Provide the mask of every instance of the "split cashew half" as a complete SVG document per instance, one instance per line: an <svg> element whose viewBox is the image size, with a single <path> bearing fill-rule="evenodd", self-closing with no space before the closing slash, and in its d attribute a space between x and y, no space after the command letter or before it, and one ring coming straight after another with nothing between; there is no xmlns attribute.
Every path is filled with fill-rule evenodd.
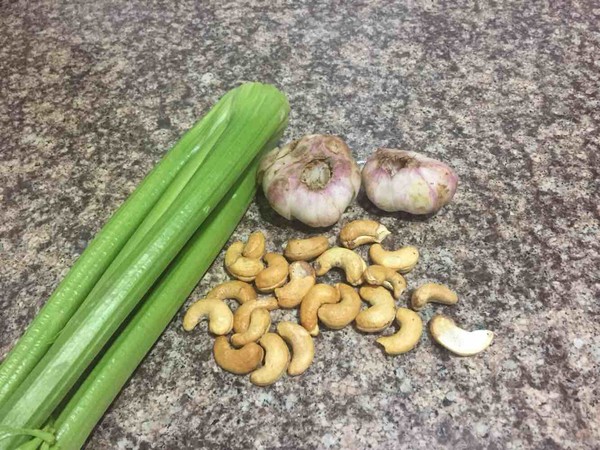
<svg viewBox="0 0 600 450"><path fill-rule="evenodd" d="M293 261L297 261L301 260L306 261L313 259L325 252L329 247L329 243L327 237L323 236L316 236L311 238L301 239L292 239L288 240L284 253L285 257Z"/></svg>
<svg viewBox="0 0 600 450"><path fill-rule="evenodd" d="M225 256L225 265L227 270L233 277L245 282L249 282L253 281L258 273L264 269L264 265L260 259L249 258L242 256L242 254L244 247L244 243L240 241L235 241L227 250Z"/></svg>
<svg viewBox="0 0 600 450"><path fill-rule="evenodd" d="M418 261L419 257L419 253L417 248L413 246L406 246L394 251L387 251L379 244L373 244L369 250L369 255L371 259L375 264L384 266L398 271L402 273L408 273L414 268Z"/></svg>
<svg viewBox="0 0 600 450"><path fill-rule="evenodd" d="M423 324L421 319L417 313L407 308L398 308L396 315L396 320L400 328L398 332L392 335L378 338L376 342L382 345L386 353L390 355L397 355L405 353L413 349L418 343L421 337L423 329Z"/></svg>
<svg viewBox="0 0 600 450"><path fill-rule="evenodd" d="M371 333L382 331L388 327L394 319L396 309L393 297L384 287L375 287L365 286L360 289L360 296L372 306L358 314L355 321L357 328L361 331Z"/></svg>
<svg viewBox="0 0 600 450"><path fill-rule="evenodd" d="M243 333L248 330L250 322L250 316L255 309L262 308L271 311L278 308L277 300L273 297L268 297L259 299L251 300L239 306L234 315L233 324L233 330L237 333Z"/></svg>
<svg viewBox="0 0 600 450"><path fill-rule="evenodd" d="M194 303L186 312L183 319L183 328L187 331L191 331L204 317L208 317L209 323L209 331L216 335L224 335L231 331L233 323L233 314L228 306L223 300L212 298L205 298Z"/></svg>
<svg viewBox="0 0 600 450"><path fill-rule="evenodd" d="M370 285L383 286L388 289L393 291L393 295L398 300L405 290L407 286L405 278L393 269L380 265L372 265L367 268L364 273L363 276L364 281Z"/></svg>
<svg viewBox="0 0 600 450"><path fill-rule="evenodd" d="M352 322L356 318L360 311L362 302L357 292L351 287L343 283L339 283L335 285L339 292L341 299L338 303L332 304L323 304L318 310L318 317L328 328L336 330L343 328Z"/></svg>
<svg viewBox="0 0 600 450"><path fill-rule="evenodd" d="M494 334L491 330L478 330L469 332L457 326L455 322L450 318L444 315L435 315L429 323L429 329L434 341L453 353L460 356L471 356L479 353L486 349L492 342Z"/></svg>
<svg viewBox="0 0 600 450"><path fill-rule="evenodd" d="M245 257L252 259L261 259L265 253L266 245L266 240L264 235L261 231L257 231L250 234L241 254Z"/></svg>
<svg viewBox="0 0 600 450"><path fill-rule="evenodd" d="M292 347L292 356L288 368L288 375L293 376L300 375L306 371L314 359L314 343L312 338L306 329L300 325L294 322L284 321L277 324L277 331L282 338Z"/></svg>
<svg viewBox="0 0 600 450"><path fill-rule="evenodd" d="M426 283L415 290L411 297L411 305L414 310L420 310L430 302L440 303L446 305L455 305L458 301L458 297L456 293L447 287L443 285L435 283Z"/></svg>
<svg viewBox="0 0 600 450"><path fill-rule="evenodd" d="M367 266L365 262L359 254L351 250L340 247L333 247L325 252L316 259L315 266L316 274L319 276L326 274L330 270L335 267L343 269L345 272L347 281L351 284L355 286L362 283L362 275Z"/></svg>
<svg viewBox="0 0 600 450"><path fill-rule="evenodd" d="M276 333L268 333L260 338L259 343L265 350L264 365L250 374L250 381L254 384L260 386L266 386L274 383L282 377L286 370L290 360L290 354L287 346L283 339Z"/></svg>
<svg viewBox="0 0 600 450"><path fill-rule="evenodd" d="M380 243L392 233L383 225L373 220L356 220L347 224L341 229L340 236L340 240L343 246L352 249L364 244L373 243Z"/></svg>
<svg viewBox="0 0 600 450"><path fill-rule="evenodd" d="M329 303L337 303L340 299L340 295L338 290L332 286L325 284L316 284L308 292L301 302L299 315L300 319L300 324L313 336L317 336L319 332L318 320L317 316L319 308L324 304Z"/></svg>
<svg viewBox="0 0 600 450"><path fill-rule="evenodd" d="M219 367L229 372L236 374L247 374L259 367L263 359L264 351L262 347L255 343L249 343L239 349L231 348L226 336L218 336L215 341L213 350L215 361Z"/></svg>
<svg viewBox="0 0 600 450"><path fill-rule="evenodd" d="M316 281L315 271L310 264L304 261L297 261L290 264L289 269L289 273L290 281L284 286L274 290L275 295L281 308L293 308L300 304L303 297L307 294L311 287L315 285Z"/></svg>
<svg viewBox="0 0 600 450"><path fill-rule="evenodd" d="M241 347L250 342L255 342L269 330L271 324L271 320L269 310L261 308L253 310L250 316L249 326L245 332L241 333L235 333L231 338L232 345L236 347Z"/></svg>
<svg viewBox="0 0 600 450"><path fill-rule="evenodd" d="M261 292L270 292L279 287L284 285L287 279L289 265L286 259L282 255L275 253L267 253L264 257L265 262L267 263L267 267L256 275L255 282L256 288Z"/></svg>
<svg viewBox="0 0 600 450"><path fill-rule="evenodd" d="M222 283L213 288L206 296L208 298L217 298L222 300L227 299L235 299L240 305L248 301L257 298L257 293L251 285L245 282L237 280L233 280Z"/></svg>

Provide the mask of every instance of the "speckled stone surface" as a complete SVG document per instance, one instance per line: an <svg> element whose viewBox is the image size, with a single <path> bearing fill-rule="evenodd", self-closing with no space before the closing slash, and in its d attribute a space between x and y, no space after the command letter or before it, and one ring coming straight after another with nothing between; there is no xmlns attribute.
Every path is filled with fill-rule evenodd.
<svg viewBox="0 0 600 450"><path fill-rule="evenodd" d="M422 219L388 214L380 218L394 233L388 245L417 244L423 259L407 278L411 289L428 280L446 283L461 295L457 307L430 307L421 314L426 321L436 312L448 313L467 329L486 327L496 332L494 344L484 353L474 358L454 358L424 335L417 349L402 357L387 358L370 337L351 329L323 332L316 341L316 360L304 377L284 379L270 388L254 388L246 378L225 373L214 364L205 323L191 334L183 333L179 314L102 420L87 445L87 449L276 449L377 448L598 449L600 444L600 319L599 238L600 8L595 1L371 1L367 2L275 1L69 1L4 1L0 5L0 356L5 354L92 236L164 152L222 93L246 79L273 82L288 94L292 109L286 139L317 131L342 135L360 160L375 146L399 146L443 159L457 169L461 182L454 202L436 216ZM240 239L256 228L266 231L273 251L288 237L305 235L306 230L275 217L260 196L234 234ZM220 257L194 293L195 299L225 277ZM380 216L362 197L350 207L343 219ZM294 312L276 312L273 318L294 317Z"/></svg>

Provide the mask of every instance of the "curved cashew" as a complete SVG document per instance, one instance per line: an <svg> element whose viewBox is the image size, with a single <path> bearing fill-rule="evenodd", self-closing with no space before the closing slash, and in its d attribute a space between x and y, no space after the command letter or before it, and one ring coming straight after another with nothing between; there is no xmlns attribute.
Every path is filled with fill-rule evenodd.
<svg viewBox="0 0 600 450"><path fill-rule="evenodd" d="M279 307L284 308L292 308L297 306L301 302L303 297L307 294L311 287L315 285L316 281L315 271L310 264L304 261L297 261L290 264L289 269L290 282L284 286L274 290L275 295L278 299Z"/></svg>
<svg viewBox="0 0 600 450"><path fill-rule="evenodd" d="M266 244L266 240L264 235L261 231L257 231L250 234L246 243L243 248L242 255L247 258L254 259L261 259L265 252Z"/></svg>
<svg viewBox="0 0 600 450"><path fill-rule="evenodd" d="M323 236L316 236L311 238L301 239L292 239L288 240L284 253L285 257L293 261L301 260L305 261L313 259L320 255L329 248L329 243L327 237Z"/></svg>
<svg viewBox="0 0 600 450"><path fill-rule="evenodd" d="M242 304L249 300L256 299L257 297L257 293L251 285L245 282L237 280L227 281L214 287L206 296L207 298L230 299L235 299L240 304Z"/></svg>
<svg viewBox="0 0 600 450"><path fill-rule="evenodd" d="M289 265L287 261L282 255L274 253L267 253L264 258L268 267L257 274L255 280L255 284L258 290L262 292L270 292L284 284L287 279Z"/></svg>
<svg viewBox="0 0 600 450"><path fill-rule="evenodd" d="M429 329L434 340L439 344L450 351L460 356L471 356L481 352L487 348L492 342L494 334L491 330L477 330L469 332L457 326L455 322L450 318L444 315L435 315L429 323Z"/></svg>
<svg viewBox="0 0 600 450"><path fill-rule="evenodd" d="M265 358L263 367L256 370L250 375L250 381L254 384L260 386L266 386L275 383L285 372L290 360L290 354L287 346L282 338L277 333L268 333L260 338L259 343L265 350Z"/></svg>
<svg viewBox="0 0 600 450"><path fill-rule="evenodd" d="M299 313L300 319L300 324L313 336L317 336L319 333L318 321L317 316L318 310L324 303L337 303L340 299L339 291L330 285L322 284L317 284L313 286L302 300Z"/></svg>
<svg viewBox="0 0 600 450"><path fill-rule="evenodd" d="M248 330L250 322L250 316L255 309L262 308L271 311L278 308L277 300L273 297L269 297L265 298L251 300L239 306L235 312L233 322L233 330L237 333L243 333Z"/></svg>
<svg viewBox="0 0 600 450"><path fill-rule="evenodd" d="M227 250L225 256L225 266L229 273L234 277L242 281L248 282L253 281L257 274L264 269L264 265L260 259L253 259L242 256L244 245L244 243L240 241L235 241Z"/></svg>
<svg viewBox="0 0 600 450"><path fill-rule="evenodd" d="M392 291L395 298L398 299L405 290L407 286L405 278L393 269L379 265L372 265L367 268L363 274L363 278L365 282L371 285L383 286Z"/></svg>
<svg viewBox="0 0 600 450"><path fill-rule="evenodd" d="M345 272L347 281L351 284L356 286L362 283L362 275L367 266L365 262L359 254L351 250L340 247L333 247L318 257L315 263L316 274L320 276L325 274L334 267L342 268Z"/></svg>
<svg viewBox="0 0 600 450"><path fill-rule="evenodd" d="M314 344L312 338L305 328L293 322L285 321L277 324L277 331L282 338L292 347L292 356L288 368L288 375L293 376L300 375L306 371L314 359Z"/></svg>
<svg viewBox="0 0 600 450"><path fill-rule="evenodd" d="M223 335L231 332L233 321L233 314L227 304L223 301L219 299L209 298L205 298L194 303L186 312L183 319L183 328L187 331L191 331L199 322L203 317L208 317L209 323L209 331L216 335Z"/></svg>
<svg viewBox="0 0 600 450"><path fill-rule="evenodd" d="M337 304L323 304L318 310L318 318L329 328L334 330L343 328L352 322L360 312L362 302L357 292L351 287L343 283L339 283L335 285L339 292L341 299Z"/></svg>
<svg viewBox="0 0 600 450"><path fill-rule="evenodd" d="M369 250L369 255L372 261L376 264L391 268L402 273L409 273L415 266L419 258L419 253L417 248L413 246L406 246L394 251L387 251L379 244L373 244Z"/></svg>
<svg viewBox="0 0 600 450"><path fill-rule="evenodd" d="M391 324L394 319L396 309L393 297L384 287L373 287L365 286L360 289L360 296L372 306L358 314L355 321L358 329L364 332L379 332L384 330Z"/></svg>
<svg viewBox="0 0 600 450"><path fill-rule="evenodd" d="M340 236L340 240L343 246L352 249L364 244L373 243L380 243L392 233L383 225L373 220L356 220L347 224L341 229Z"/></svg>
<svg viewBox="0 0 600 450"><path fill-rule="evenodd" d="M261 364L264 355L264 351L262 347L255 343L249 343L239 349L231 348L226 336L218 336L215 341L213 350L215 361L219 367L229 372L236 374L246 374L251 372L257 368Z"/></svg>
<svg viewBox="0 0 600 450"><path fill-rule="evenodd" d="M398 308L396 315L396 320L400 328L398 332L392 335L378 338L376 342L382 345L386 353L390 355L397 355L405 353L413 349L418 343L421 337L423 329L423 324L421 319L417 313L407 308Z"/></svg>
<svg viewBox="0 0 600 450"><path fill-rule="evenodd" d="M457 303L458 297L456 293L444 285L433 283L426 283L415 290L411 297L411 305L414 310L421 310L427 303L432 302L448 305L452 305Z"/></svg>
<svg viewBox="0 0 600 450"><path fill-rule="evenodd" d="M241 333L235 333L231 338L232 345L236 347L241 347L250 342L255 342L269 330L271 324L271 320L269 310L261 308L253 310L250 316L249 326L245 332Z"/></svg>

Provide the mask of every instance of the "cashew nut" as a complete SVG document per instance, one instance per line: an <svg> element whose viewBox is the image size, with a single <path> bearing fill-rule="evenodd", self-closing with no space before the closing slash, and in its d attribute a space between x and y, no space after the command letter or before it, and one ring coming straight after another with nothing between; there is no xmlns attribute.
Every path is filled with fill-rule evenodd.
<svg viewBox="0 0 600 450"><path fill-rule="evenodd" d="M379 244L373 244L369 250L369 255L372 261L376 264L391 268L402 273L409 273L415 266L419 258L419 253L417 248L413 246L406 246L394 251L387 251Z"/></svg>
<svg viewBox="0 0 600 450"><path fill-rule="evenodd" d="M343 328L352 322L360 312L362 302L357 292L351 287L343 283L339 283L335 285L339 292L341 299L338 303L332 304L323 304L318 310L318 318L329 328L334 330Z"/></svg>
<svg viewBox="0 0 600 450"><path fill-rule="evenodd" d="M248 330L251 315L254 310L259 308L263 308L269 311L271 311L278 308L277 300L273 297L250 300L239 306L235 312L233 320L233 330L237 333L243 333Z"/></svg>
<svg viewBox="0 0 600 450"><path fill-rule="evenodd" d="M257 298L257 293L251 285L245 282L237 280L234 280L222 283L213 288L206 296L207 298L230 299L235 299L240 304L242 304L249 300Z"/></svg>
<svg viewBox="0 0 600 450"><path fill-rule="evenodd" d="M255 280L255 284L258 290L262 292L270 292L286 283L289 265L286 259L282 255L274 253L267 253L264 258L265 261L268 267L257 274Z"/></svg>
<svg viewBox="0 0 600 450"><path fill-rule="evenodd" d="M311 287L315 285L316 279L315 271L310 264L304 261L297 261L290 264L289 269L290 282L284 286L274 290L275 295L278 299L279 307L284 308L292 308L297 306L301 302L303 297L307 294Z"/></svg>
<svg viewBox="0 0 600 450"><path fill-rule="evenodd" d="M400 327L399 331L392 335L378 338L376 342L382 345L386 353L390 355L397 355L405 353L413 349L418 343L422 334L423 328L423 324L421 319L417 313L407 308L400 307L396 312L396 321Z"/></svg>
<svg viewBox="0 0 600 450"><path fill-rule="evenodd" d="M303 299L300 306L300 310L299 314L300 318L300 324L313 336L317 336L319 332L317 313L319 308L326 303L337 303L340 299L340 294L338 290L332 286L324 284L315 284L309 291Z"/></svg>
<svg viewBox="0 0 600 450"><path fill-rule="evenodd" d="M348 249L340 247L333 247L325 252L316 259L315 266L316 274L320 276L325 274L334 267L342 268L345 272L347 281L351 284L356 286L362 283L362 275L366 268L366 263L358 253Z"/></svg>
<svg viewBox="0 0 600 450"><path fill-rule="evenodd" d="M242 256L242 254L244 247L244 243L240 241L235 241L227 250L225 256L225 266L229 273L234 277L242 281L248 282L253 281L258 273L264 269L264 265L260 259L249 258Z"/></svg>
<svg viewBox="0 0 600 450"><path fill-rule="evenodd" d="M391 324L394 319L396 309L393 297L384 287L374 287L366 286L360 288L360 296L372 306L358 314L355 321L358 329L364 332L379 332L384 330Z"/></svg>
<svg viewBox="0 0 600 450"><path fill-rule="evenodd" d="M266 245L266 241L265 237L263 233L259 231L250 234L241 254L245 257L252 259L261 259L265 252Z"/></svg>
<svg viewBox="0 0 600 450"><path fill-rule="evenodd" d="M260 386L266 386L275 383L285 372L290 360L290 354L287 346L283 339L276 333L268 333L260 338L259 343L265 350L264 365L250 374L250 381L254 384Z"/></svg>
<svg viewBox="0 0 600 450"><path fill-rule="evenodd" d="M306 371L314 359L314 344L312 338L305 328L293 322L285 321L277 324L277 331L282 338L292 347L292 356L288 368L288 375L293 376L300 375Z"/></svg>
<svg viewBox="0 0 600 450"><path fill-rule="evenodd" d="M226 336L218 336L215 341L213 350L215 361L219 367L229 372L236 374L247 374L259 367L263 359L264 351L261 346L253 342L247 344L239 349L231 348Z"/></svg>
<svg viewBox="0 0 600 450"><path fill-rule="evenodd" d="M241 347L250 342L255 342L269 330L271 324L271 320L269 310L261 308L253 310L250 316L249 326L245 332L234 334L231 338L232 345L236 347Z"/></svg>
<svg viewBox="0 0 600 450"><path fill-rule="evenodd" d="M435 315L429 323L429 329L434 341L453 353L460 356L471 356L481 352L487 348L492 342L494 334L491 330L477 330L469 332L457 326L455 322L450 317L443 315Z"/></svg>
<svg viewBox="0 0 600 450"><path fill-rule="evenodd" d="M393 291L394 296L397 300L408 286L404 277L393 269L380 265L372 265L367 268L363 274L363 278L365 282L371 285L383 286L388 289Z"/></svg>
<svg viewBox="0 0 600 450"><path fill-rule="evenodd" d="M373 243L380 243L392 233L383 225L373 220L356 220L347 224L341 229L340 236L340 240L343 246L352 249L364 244Z"/></svg>
<svg viewBox="0 0 600 450"><path fill-rule="evenodd" d="M329 243L327 237L323 236L316 236L311 238L301 239L292 239L288 240L284 253L285 257L293 261L303 260L305 261L313 259L320 255L329 248Z"/></svg>
<svg viewBox="0 0 600 450"><path fill-rule="evenodd" d="M427 303L432 302L448 305L452 305L457 303L458 297L456 293L444 285L433 283L426 283L415 290L411 297L411 305L414 310L421 310Z"/></svg>
<svg viewBox="0 0 600 450"><path fill-rule="evenodd" d="M231 332L233 321L233 314L227 304L223 301L219 299L209 298L205 298L194 303L186 312L183 319L183 328L187 331L191 331L199 322L204 317L208 317L209 323L209 331L216 335L223 335Z"/></svg>

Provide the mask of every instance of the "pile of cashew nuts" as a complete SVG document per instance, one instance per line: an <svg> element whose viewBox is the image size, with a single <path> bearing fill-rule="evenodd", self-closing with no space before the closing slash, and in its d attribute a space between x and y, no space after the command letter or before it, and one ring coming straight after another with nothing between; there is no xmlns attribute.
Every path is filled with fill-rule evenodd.
<svg viewBox="0 0 600 450"><path fill-rule="evenodd" d="M400 330L392 335L379 337L377 341L388 355L399 355L414 349L422 336L423 324L418 312L431 302L454 306L458 301L458 295L446 286L434 283L426 283L414 290L410 299L410 308L396 307L396 302L408 287L404 275L412 270L418 262L419 254L417 247L407 246L391 251L385 250L380 243L391 233L385 226L373 220L355 220L342 227L339 238L342 246L330 248L329 240L324 236L288 240L283 254L265 253L266 241L263 232L253 232L246 242L236 241L228 248L225 255L225 267L234 280L217 285L202 299L191 305L183 319L183 328L189 332L204 318L208 319L210 332L217 336L214 345L214 359L221 368L234 374L250 374L250 382L265 387L277 381L287 372L290 376L300 375L308 369L314 358L314 336L319 335L319 322L331 329L338 330L354 322L357 329L366 333L380 333L389 327L395 319ZM434 316L429 323L429 330L435 342L457 355L472 356L484 350L492 343L493 333L488 330L467 331L458 327L451 318L440 314ZM299 306L299 323L284 321L277 324L275 332L271 332L271 311L280 308L295 308ZM338 283L334 286L317 282L317 276L321 276L335 268L343 269L347 283ZM364 244L372 244L369 250L370 266L353 249ZM234 314L224 299L235 299L239 305ZM362 310L362 301L371 306ZM259 298L258 293L271 295ZM233 330L232 337L226 337Z"/></svg>

